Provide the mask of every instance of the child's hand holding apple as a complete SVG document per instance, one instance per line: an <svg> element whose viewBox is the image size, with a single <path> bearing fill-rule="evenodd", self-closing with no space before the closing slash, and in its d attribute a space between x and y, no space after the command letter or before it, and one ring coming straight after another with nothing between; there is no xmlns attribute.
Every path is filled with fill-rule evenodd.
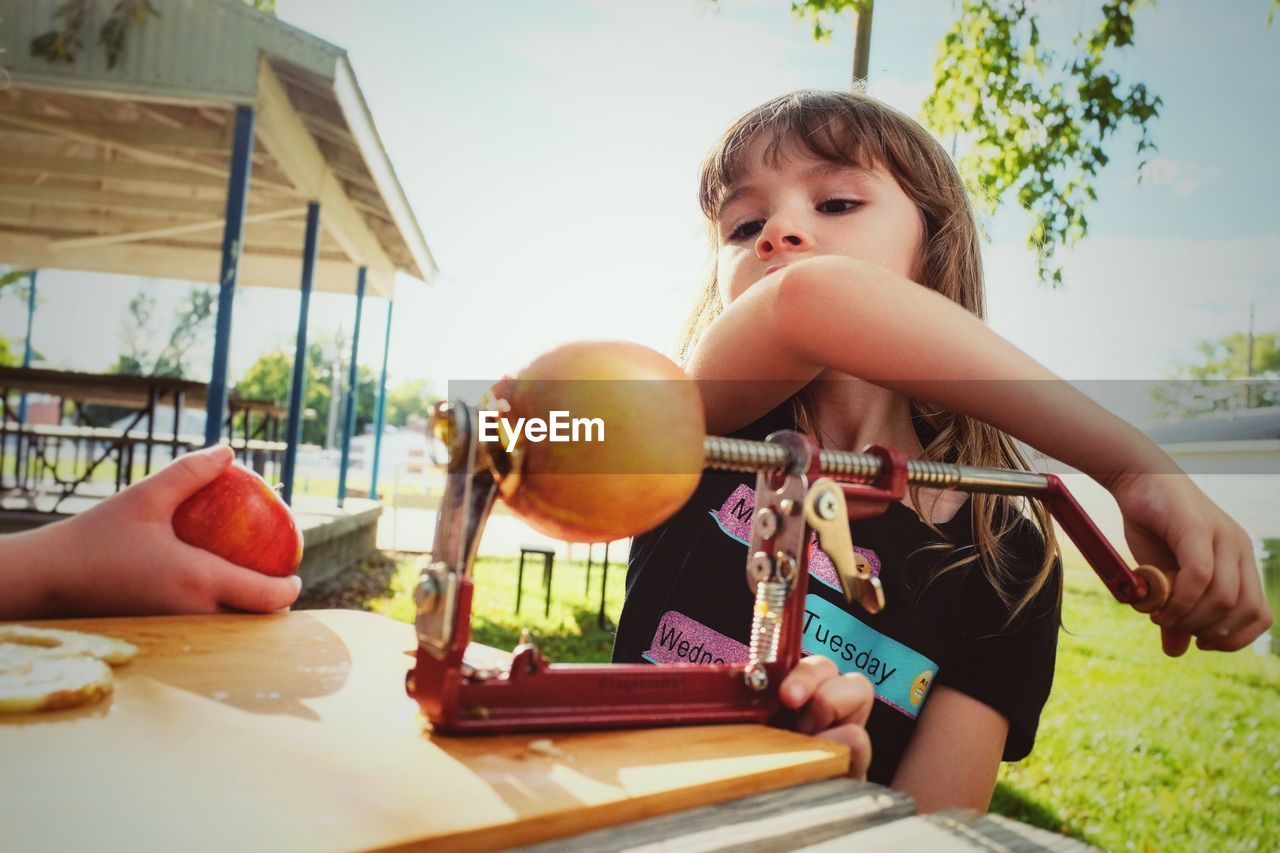
<svg viewBox="0 0 1280 853"><path fill-rule="evenodd" d="M233 453L225 446L185 454L164 469L75 517L22 533L0 537L0 576L7 593L0 598L0 618L21 618L223 612L231 610L269 612L286 608L296 599L302 582L294 573L301 555L301 537L286 506L259 477L232 463Z"/></svg>

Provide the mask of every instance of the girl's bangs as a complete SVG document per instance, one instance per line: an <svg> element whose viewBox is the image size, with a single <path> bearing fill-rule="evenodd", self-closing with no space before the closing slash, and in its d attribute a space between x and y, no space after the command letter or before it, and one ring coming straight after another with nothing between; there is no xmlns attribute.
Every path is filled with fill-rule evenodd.
<svg viewBox="0 0 1280 853"><path fill-rule="evenodd" d="M874 103L837 93L801 92L779 98L752 111L731 127L705 161L701 175L700 205L708 220L715 220L722 200L747 167L746 157L759 140L766 140L761 155L762 163L774 169L786 158L797 154L808 155L828 162L862 168L890 163L885 142L886 122L879 121Z"/></svg>

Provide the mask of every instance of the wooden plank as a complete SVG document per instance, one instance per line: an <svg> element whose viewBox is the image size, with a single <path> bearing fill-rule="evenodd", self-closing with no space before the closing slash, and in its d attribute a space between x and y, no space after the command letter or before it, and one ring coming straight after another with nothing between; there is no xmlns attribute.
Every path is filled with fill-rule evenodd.
<svg viewBox="0 0 1280 853"><path fill-rule="evenodd" d="M117 670L116 695L103 706L0 719L0 748L9 777L23 780L0 797L0 821L7 841L18 848L227 850L362 849L412 844L424 849L461 850L503 848L839 775L847 768L847 750L829 742L764 727L744 725L544 735L450 738L430 735L403 687L415 642L412 626L353 611L311 611L284 614L83 620L47 624L123 637L141 648L137 660Z"/></svg>
<svg viewBox="0 0 1280 853"><path fill-rule="evenodd" d="M45 207L103 211L112 216L119 216L125 212L136 214L191 217L201 221L211 220L224 212L226 206L221 200L208 198L185 198L173 195L136 194L72 187L11 183L0 178L0 201L9 202L15 205L39 205ZM250 211L255 215L281 209L280 201L275 199L273 207L263 210L264 202L257 202Z"/></svg>
<svg viewBox="0 0 1280 853"><path fill-rule="evenodd" d="M577 853L647 847L685 851L752 850L793 850L801 844L810 844L855 833L875 825L913 815L915 804L908 795L877 785L851 779L833 779L788 788L720 804L690 810L521 848L522 853Z"/></svg>
<svg viewBox="0 0 1280 853"><path fill-rule="evenodd" d="M94 125L75 119L55 120L33 119L0 111L0 134L6 131L62 139L97 146L104 146L127 153L147 163L172 166L219 177L225 181L229 173L228 166L204 163L195 158L201 153L210 153L229 157L231 128L209 129L205 132L211 135L216 131L226 142L220 146L185 146L193 152L187 156L180 156L152 149L153 141L145 134L114 132L104 124ZM254 179L251 175L250 186L296 193L294 188L272 179Z"/></svg>
<svg viewBox="0 0 1280 853"><path fill-rule="evenodd" d="M304 242L302 233L292 234L282 230L267 233L259 230L273 227L271 225L255 224L246 228L243 244L246 252L264 257L283 257L291 259L300 256ZM157 249L166 247L196 251L208 251L221 248L221 235L210 232L201 232L196 234L154 239L143 244ZM351 265L344 252L329 236L321 236L318 257L327 260Z"/></svg>
<svg viewBox="0 0 1280 853"><path fill-rule="evenodd" d="M29 174L50 173L77 177L126 180L134 182L225 189L227 182L226 175L216 175L194 169L131 163L118 160L110 161L80 157L65 157L17 151L0 151L0 170Z"/></svg>
<svg viewBox="0 0 1280 853"><path fill-rule="evenodd" d="M332 90L322 91L309 82L304 82L296 75L291 75L280 66L273 63L272 69L280 81L284 83L290 100L301 115L306 119L317 117L349 137L345 119L338 104L335 100Z"/></svg>
<svg viewBox="0 0 1280 853"><path fill-rule="evenodd" d="M131 216L108 212L99 213L55 208L45 208L27 203L21 204L0 202L0 226L11 226L52 238L52 242L74 235L80 237L165 229L200 223L189 218L173 219L173 215ZM302 253L305 222L286 220L271 222L250 222L245 229L245 243L251 247L260 246ZM220 251L222 234L216 231L210 232L195 232L187 237L204 248L216 248ZM341 250L331 237L322 233L320 246L322 253Z"/></svg>
<svg viewBox="0 0 1280 853"><path fill-rule="evenodd" d="M319 146L327 161L339 177L351 183L367 187L376 191L377 187L368 172L367 167L361 155L322 139L317 141Z"/></svg>
<svg viewBox="0 0 1280 853"><path fill-rule="evenodd" d="M395 221L398 240L405 248L413 263L407 269L414 275L425 280L433 278L437 270L436 264L379 137L366 102L345 56L339 56L335 64L333 85L335 96L351 131L361 150L370 175L379 188L382 199Z"/></svg>
<svg viewBox="0 0 1280 853"><path fill-rule="evenodd" d="M929 816L925 820L941 823L951 827L962 826L975 833L989 844L983 849L995 847L1015 853L1026 851L1046 851L1054 853L1095 853L1099 849L1075 839L1063 836L998 815L983 814L970 810L957 809Z"/></svg>
<svg viewBox="0 0 1280 853"><path fill-rule="evenodd" d="M1059 851L1063 853L1082 853L1096 849L1070 839L1045 833L1012 831L1009 824L973 814L965 819L936 814L910 817L875 826L850 836L840 836L804 846L807 853L840 853L852 849L867 853L896 853L903 850L950 851L956 853L990 853L997 850L1006 853L1028 853L1044 851Z"/></svg>
<svg viewBox="0 0 1280 853"><path fill-rule="evenodd" d="M260 62L258 83L256 132L264 147L271 153L290 182L306 193L321 205L321 224L335 237L353 262L368 267L369 275L380 284L379 290L390 295L394 288L394 265L376 236L349 199L339 179L328 166L324 155L290 101L284 86L265 59Z"/></svg>
<svg viewBox="0 0 1280 853"><path fill-rule="evenodd" d="M89 117L64 118L27 116L10 112L0 112L0 121L19 130L120 146L132 149L159 149L230 152L231 136L227 128L207 127L186 127L178 129L142 122L95 120Z"/></svg>
<svg viewBox="0 0 1280 853"><path fill-rule="evenodd" d="M139 107L145 104L164 107L186 115L199 115L212 123L223 124L215 117L232 114L233 109L225 103L210 102L208 98L181 97L157 93L127 92L94 86L87 81L78 81L61 77L57 82L41 83L27 80L4 91L8 101L17 111L38 116L40 109L52 106L62 113L78 116L87 115L99 115L103 109L110 110L113 103L130 102Z"/></svg>
<svg viewBox="0 0 1280 853"><path fill-rule="evenodd" d="M84 402L140 408L146 407L153 389L166 398L180 392L187 396L188 405L202 406L206 387L205 383L169 377L148 377L117 374L97 374L36 368L0 367L0 388L10 391L53 395Z"/></svg>
<svg viewBox="0 0 1280 853"><path fill-rule="evenodd" d="M218 280L220 265L220 249L213 245L205 249L157 246L144 243L94 247L80 251L51 249L49 238L0 232L0 256L10 265L19 268L79 270L213 283ZM240 262L239 283L245 286L263 286L294 290L299 287L301 268L300 252L294 255L279 255L257 252L247 245ZM348 294L355 293L357 268L349 262L321 259L317 264L313 285L319 291Z"/></svg>
<svg viewBox="0 0 1280 853"><path fill-rule="evenodd" d="M225 218L219 218L205 221L109 235L58 240L49 244L51 249L75 249L143 241L224 228ZM307 209L294 207L285 209L246 214L243 221L247 224L299 217L305 215Z"/></svg>
<svg viewBox="0 0 1280 853"><path fill-rule="evenodd" d="M27 152L0 151L0 171L9 171L27 174L43 174L125 181L136 184L157 184L171 186L225 190L228 179L227 171L215 169L209 171L188 167L160 166L116 160L111 161L70 156L64 157ZM298 191L281 179L271 179L257 176L254 186L296 196Z"/></svg>
<svg viewBox="0 0 1280 853"><path fill-rule="evenodd" d="M138 213L191 214L206 218L224 213L226 203L210 199L186 199L169 196L121 193L78 188L45 186L35 187L25 184L16 184L0 181L0 199L21 203L38 204L76 209L100 209Z"/></svg>
<svg viewBox="0 0 1280 853"><path fill-rule="evenodd" d="M300 113L304 123L311 133L353 153L358 156L359 152L357 145L346 128L324 120L312 114Z"/></svg>

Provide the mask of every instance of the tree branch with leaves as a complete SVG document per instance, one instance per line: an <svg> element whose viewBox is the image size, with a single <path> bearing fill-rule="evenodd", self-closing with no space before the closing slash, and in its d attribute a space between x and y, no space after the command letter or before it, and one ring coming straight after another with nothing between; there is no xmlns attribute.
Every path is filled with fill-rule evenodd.
<svg viewBox="0 0 1280 853"><path fill-rule="evenodd" d="M184 302L175 309L169 328L168 338L158 352L152 350L152 342L161 338L162 333L155 326L156 298L145 291L137 293L128 304L128 314L121 331L126 348L109 370L114 374L162 376L181 378L190 375L189 354L205 336L216 306L216 293L212 288L197 286L190 289Z"/></svg>
<svg viewBox="0 0 1280 853"><path fill-rule="evenodd" d="M1062 269L1055 259L1056 249L1073 245L1088 234L1087 205L1098 198L1094 180L1110 160L1108 145L1125 125L1138 130L1139 179L1145 156L1156 147L1150 132L1162 102L1144 83L1126 83L1109 64L1114 52L1134 45L1134 13L1146 0L1107 0L1101 6L1101 21L1091 30L1078 34L1067 51L1055 52L1042 43L1039 20L1024 0L964 0L961 16L943 38L934 67L934 89L921 108L925 123L938 134L964 137L968 144L957 164L979 208L991 215L1003 199L1014 198L1034 219L1026 242L1036 253L1039 278L1056 286L1062 283Z"/></svg>
<svg viewBox="0 0 1280 853"><path fill-rule="evenodd" d="M1087 207L1097 199L1096 179L1112 158L1119 133L1127 127L1137 130L1138 179L1146 156L1156 149L1152 130L1159 116L1161 98L1142 82L1126 82L1112 64L1119 52L1135 45L1135 12L1152 0L1102 0L1096 26L1076 35L1068 46L1052 49L1041 40L1040 18L1030 0L960 0L958 17L940 42L933 69L933 91L922 107L922 120L937 136L965 141L965 152L956 163L980 210L992 215L1001 203L1014 200L1033 217L1026 243L1036 252L1038 279L1058 287L1064 281L1056 250L1076 244L1088 234ZM868 21L873 0L791 0L792 15L813 27L814 40L828 40L840 16L865 14ZM1270 0L1269 26L1280 0Z"/></svg>

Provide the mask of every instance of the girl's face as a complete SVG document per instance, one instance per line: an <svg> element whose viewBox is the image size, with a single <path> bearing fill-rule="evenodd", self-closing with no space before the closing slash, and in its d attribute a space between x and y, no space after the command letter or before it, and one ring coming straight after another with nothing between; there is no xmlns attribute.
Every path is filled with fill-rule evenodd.
<svg viewBox="0 0 1280 853"><path fill-rule="evenodd" d="M717 278L723 303L727 305L764 276L794 262L821 255L839 255L870 262L910 279L914 274L923 242L923 222L918 208L883 167L864 169L822 160L795 145L786 150L776 166L764 160L765 141L758 140L744 153L742 175L727 191L716 221L718 235Z"/></svg>

